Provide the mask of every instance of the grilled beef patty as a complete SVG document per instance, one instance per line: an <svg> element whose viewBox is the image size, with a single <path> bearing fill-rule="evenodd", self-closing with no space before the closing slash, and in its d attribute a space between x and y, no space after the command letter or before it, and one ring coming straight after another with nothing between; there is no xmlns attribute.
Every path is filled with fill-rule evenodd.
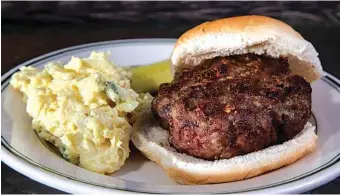
<svg viewBox="0 0 340 195"><path fill-rule="evenodd" d="M205 61L201 65L186 69L175 75L173 82L160 85L159 91L152 103L152 111L163 127L170 131L170 142L177 151L185 153L189 155L208 160L221 159L227 159L235 156L242 155L263 149L269 146L281 143L292 138L300 132L311 115L311 94L312 90L309 83L299 76L295 75L290 72L287 58L274 59L270 57L252 54L223 57L218 57Z"/></svg>

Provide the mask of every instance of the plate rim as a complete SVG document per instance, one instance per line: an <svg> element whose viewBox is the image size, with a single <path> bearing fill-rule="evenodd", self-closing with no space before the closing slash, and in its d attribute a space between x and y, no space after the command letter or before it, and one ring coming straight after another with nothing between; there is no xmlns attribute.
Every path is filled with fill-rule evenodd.
<svg viewBox="0 0 340 195"><path fill-rule="evenodd" d="M108 190L111 192L113 191L121 193L141 192L145 192L147 191L136 191L128 189L111 188L107 188L76 180L74 180L58 174L44 170L38 165L34 165L14 154L6 148L6 141L1 135L1 160L6 164L17 171L43 184L68 192L75 193L75 191L71 191L65 186L69 185L58 185L58 183L72 183L73 189L76 187L77 193L88 191L92 191L95 189L104 192ZM278 193L302 192L322 185L336 178L340 173L340 160L339 155L334 158L336 160L330 166L318 172L316 172L311 175L293 182L287 183L253 191L243 191L244 192L273 192ZM133 43L158 43L162 44L169 43L175 43L176 39L154 39L127 39L108 41L104 41L85 44L64 48L39 56L20 64L10 70L1 77L2 90L8 86L3 86L3 83L7 81L9 77L21 67L27 65L49 58L55 55L61 55L68 52L80 50L82 49L107 45ZM340 92L340 81L335 77L328 73L324 72L325 77L329 79L332 84L329 83L323 79L328 84L335 88ZM294 188L282 188L282 186L291 185L295 185L293 184L309 178L310 181ZM330 172L334 169L331 167L336 167L338 171ZM51 181L43 179L47 177L51 178ZM228 193L243 192L239 190L234 192L225 192ZM29 159L29 158L19 152L23 156ZM321 175L315 179L316 175ZM325 165L315 168L317 169ZM335 87L331 84L337 85ZM150 190L146 192L150 193Z"/></svg>

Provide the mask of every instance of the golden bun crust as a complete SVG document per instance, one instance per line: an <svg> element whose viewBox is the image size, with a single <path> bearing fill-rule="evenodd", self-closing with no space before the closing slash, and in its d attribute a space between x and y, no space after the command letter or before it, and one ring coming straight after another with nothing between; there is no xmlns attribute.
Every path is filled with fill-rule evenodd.
<svg viewBox="0 0 340 195"><path fill-rule="evenodd" d="M156 120L152 115L151 111L146 111L137 121L134 126L133 134L131 139L134 144L146 157L160 165L166 172L168 176L176 182L182 184L202 184L221 183L241 180L257 176L293 163L311 152L315 149L317 137L314 131L315 128L309 123L305 124L305 129L298 135L292 139L280 145L272 146L263 150L240 156L229 159L218 160L214 161L207 161L176 152L170 145L168 141L168 131L161 128Z"/></svg>
<svg viewBox="0 0 340 195"><path fill-rule="evenodd" d="M181 44L187 40L197 36L203 36L204 34L215 33L237 33L246 32L250 28L257 28L265 30L269 29L282 31L288 35L295 37L299 39L303 39L303 37L290 26L283 22L279 20L272 18L264 16L252 15L244 16L225 18L209 22L205 22L189 30L182 34L176 43L175 47Z"/></svg>
<svg viewBox="0 0 340 195"><path fill-rule="evenodd" d="M274 57L287 56L290 62L291 68L294 73L304 77L309 82L316 80L322 76L322 67L316 51L312 44L307 41L297 32L291 27L285 23L276 19L264 16L250 15L248 16L241 16L221 19L201 24L187 31L179 37L176 43L171 56L171 61L173 65L173 70L178 71L189 66L194 66L198 65L204 60L213 58L217 56L224 56L249 53L264 54Z"/></svg>

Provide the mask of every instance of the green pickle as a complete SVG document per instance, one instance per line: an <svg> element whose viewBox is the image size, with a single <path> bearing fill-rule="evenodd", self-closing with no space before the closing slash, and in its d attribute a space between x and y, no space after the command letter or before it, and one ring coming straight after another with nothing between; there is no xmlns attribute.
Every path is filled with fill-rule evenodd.
<svg viewBox="0 0 340 195"><path fill-rule="evenodd" d="M171 65L170 60L165 60L158 62L145 66L131 67L132 74L131 87L134 90L139 93L147 92L154 93L158 91L159 86L163 83L168 83L172 81L173 77L171 70Z"/></svg>

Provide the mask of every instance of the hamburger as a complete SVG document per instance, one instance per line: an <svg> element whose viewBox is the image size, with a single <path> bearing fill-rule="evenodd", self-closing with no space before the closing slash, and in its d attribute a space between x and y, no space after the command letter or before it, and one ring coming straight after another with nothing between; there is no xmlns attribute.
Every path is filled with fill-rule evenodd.
<svg viewBox="0 0 340 195"><path fill-rule="evenodd" d="M132 138L134 144L146 157L160 165L173 180L182 184L203 184L228 182L250 178L282 167L293 163L315 149L317 137L314 127L307 121L311 116L311 96L312 90L310 84L322 76L322 68L317 53L312 44L304 39L301 35L288 25L278 20L263 16L240 16L203 23L184 33L177 41L171 55L172 68L174 75L173 82L160 85L158 92L151 105L135 123Z"/></svg>

